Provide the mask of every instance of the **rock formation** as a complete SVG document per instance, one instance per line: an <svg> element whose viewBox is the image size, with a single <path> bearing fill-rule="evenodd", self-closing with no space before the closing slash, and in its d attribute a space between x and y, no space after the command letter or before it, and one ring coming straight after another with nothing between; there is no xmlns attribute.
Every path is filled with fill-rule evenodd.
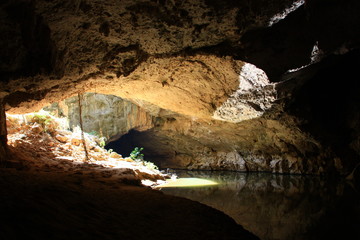
<svg viewBox="0 0 360 240"><path fill-rule="evenodd" d="M82 106L82 111L84 131L90 133L92 132L101 137L105 137L107 141L112 141L127 133L130 129L135 129L140 131L144 131L152 127L153 123L151 115L133 103L112 95L107 95L92 93L87 93L83 95ZM67 111L62 110L69 120L69 125L70 129L80 125L79 120L79 112L78 97L76 96L65 100L62 104Z"/></svg>
<svg viewBox="0 0 360 240"><path fill-rule="evenodd" d="M1 29L0 94L7 112L20 113L36 110L50 103L60 101L79 93L90 92L114 95L135 103L154 118L154 127L136 133L134 138L149 150L148 155L165 167L174 167L303 173L339 172L345 174L358 163L359 151L358 103L354 104L359 90L358 85L342 85L339 101L334 102L338 117L323 125L329 118L331 111L324 98L318 99L317 94L331 100L329 93L338 94L331 82L344 80L340 69L346 69L342 62L359 62L359 33L360 21L358 13L359 1L321 0L283 0L225 1L207 0L167 1L159 0L137 1L120 1L110 0L105 3L92 0L66 1L58 0L50 1L6 0L1 3L0 17ZM3 149L5 140L1 140L0 156L5 158ZM1 138L6 140L6 134L2 130ZM0 118L0 124L4 125L4 119ZM118 130L118 134L123 134L125 130Z"/></svg>
<svg viewBox="0 0 360 240"><path fill-rule="evenodd" d="M0 140L0 156L1 162L5 160L7 157L7 133L6 122L5 111L4 111L2 102L0 102Z"/></svg>

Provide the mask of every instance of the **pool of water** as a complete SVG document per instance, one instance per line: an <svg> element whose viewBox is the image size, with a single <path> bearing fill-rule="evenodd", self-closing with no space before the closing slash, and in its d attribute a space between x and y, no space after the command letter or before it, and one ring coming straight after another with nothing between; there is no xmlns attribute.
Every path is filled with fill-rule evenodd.
<svg viewBox="0 0 360 240"><path fill-rule="evenodd" d="M236 222L259 237L263 240L301 240L324 239L360 239L360 192L353 183L340 179L327 179L315 176L283 175L278 175L267 173L212 172L208 171L174 171L179 178L200 178L210 180L219 184L200 187L170 187L161 189L164 193L182 197L197 201L222 211L233 218Z"/></svg>

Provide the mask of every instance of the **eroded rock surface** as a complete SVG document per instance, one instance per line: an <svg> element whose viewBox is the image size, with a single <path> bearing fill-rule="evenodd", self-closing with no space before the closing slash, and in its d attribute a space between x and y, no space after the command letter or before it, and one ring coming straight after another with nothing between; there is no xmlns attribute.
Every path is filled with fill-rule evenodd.
<svg viewBox="0 0 360 240"><path fill-rule="evenodd" d="M136 129L140 131L146 130L152 127L153 123L152 116L143 109L132 103L115 96L92 93L87 93L81 96L81 112L84 129L85 132L91 133L104 137L108 140L116 139L125 134L132 129ZM65 113L69 121L69 127L72 129L80 125L79 110L79 98L77 96L65 100L62 104L66 110Z"/></svg>
<svg viewBox="0 0 360 240"><path fill-rule="evenodd" d="M254 118L261 117L265 112L271 108L277 97L277 93L275 87L275 85L270 83L266 74L262 70L257 68L253 65L247 63L242 66L239 78L240 86L220 107L215 110L213 117L215 119L236 123Z"/></svg>
<svg viewBox="0 0 360 240"><path fill-rule="evenodd" d="M359 2L355 0L347 1L334 0L329 3L324 0L296 1L289 0L219 1L214 0L184 1L118 1L112 0L104 2L94 0L68 1L46 1L6 0L1 3L0 20L3 34L1 40L0 95L4 100L6 110L13 113L27 112L37 110L44 106L84 92L92 92L115 95L136 103L157 118L159 132L155 128L147 130L144 134L151 134L161 142L176 142L179 147L154 155L171 156L171 162L190 167L266 170L281 172L322 172L348 161L351 169L358 161L358 140L350 134L343 138L352 142L350 147L356 154L348 154L348 143L345 150L335 150L337 141L327 141L302 124L312 120L311 116L290 111L292 107L308 108L313 106L291 105L305 81L317 81L317 76L308 72L320 70L324 65L298 72L300 77L289 77L284 81L283 75L287 70L300 69L310 63L315 45L325 59L333 54L342 54L359 49ZM254 84L252 88L246 87L253 79L242 71L248 62L264 70L269 79L267 83ZM280 13L286 13L280 18L274 20ZM345 166L341 172L349 173ZM195 147L184 150L189 144ZM331 134L332 140L337 134ZM214 116L221 121L214 121ZM352 124L346 131L356 125Z"/></svg>
<svg viewBox="0 0 360 240"><path fill-rule="evenodd" d="M320 174L327 170L331 165L324 160L330 158L319 142L296 127L296 119L286 114L272 116L268 114L258 118L237 123L232 123L227 121L192 119L177 114L164 111L148 104L141 103L153 111L146 112L132 103L120 104L126 101L116 97L98 94L86 94L86 101L83 101L83 108L84 128L89 132L105 133L106 126L99 125L103 119L112 130L106 133L111 133L108 143L112 143L107 147L128 155L132 149L138 146L145 147L144 152L147 160L153 161L162 168L180 168L214 170L259 171L268 171L282 173L311 173ZM64 101L77 104L69 104L69 113L76 113L69 116L70 120L78 124L77 97ZM145 114L145 119L126 110L130 106ZM92 107L102 105L101 111L91 111ZM138 126L144 119L147 124L145 129ZM119 112L125 115L117 118ZM120 126L114 129L113 126Z"/></svg>
<svg viewBox="0 0 360 240"><path fill-rule="evenodd" d="M7 145L6 147L7 141L7 133L6 122L5 111L4 111L2 102L0 100L0 157L1 161L4 161L7 157Z"/></svg>

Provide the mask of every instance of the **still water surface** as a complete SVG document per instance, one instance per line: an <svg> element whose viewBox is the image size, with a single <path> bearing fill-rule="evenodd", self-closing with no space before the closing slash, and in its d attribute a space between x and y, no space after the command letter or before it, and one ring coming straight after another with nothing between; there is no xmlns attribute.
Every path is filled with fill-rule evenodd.
<svg viewBox="0 0 360 240"><path fill-rule="evenodd" d="M162 188L161 190L167 194L183 197L200 202L220 210L230 216L239 224L259 237L263 240L284 240L347 239L360 239L360 192L352 182L348 182L342 179L331 180L313 176L285 175L278 175L267 173L212 172L208 171L176 171L177 176L181 178L202 178L220 183L216 185L197 187L182 187Z"/></svg>

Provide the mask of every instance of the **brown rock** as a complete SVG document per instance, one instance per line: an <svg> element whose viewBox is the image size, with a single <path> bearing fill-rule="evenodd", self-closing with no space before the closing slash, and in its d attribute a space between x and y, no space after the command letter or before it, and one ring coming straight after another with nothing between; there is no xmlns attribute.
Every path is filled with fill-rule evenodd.
<svg viewBox="0 0 360 240"><path fill-rule="evenodd" d="M124 161L130 162L134 162L135 161L128 157L123 159L125 160Z"/></svg>
<svg viewBox="0 0 360 240"><path fill-rule="evenodd" d="M68 141L68 137L58 134L55 136L55 139L62 143L66 143Z"/></svg>
<svg viewBox="0 0 360 240"><path fill-rule="evenodd" d="M36 124L35 124L31 127L31 131L35 134L38 134L44 131L44 130L40 125Z"/></svg>
<svg viewBox="0 0 360 240"><path fill-rule="evenodd" d="M112 152L110 155L111 158L122 158L122 155L119 154L115 152Z"/></svg>
<svg viewBox="0 0 360 240"><path fill-rule="evenodd" d="M72 138L71 140L71 144L76 146L80 146L80 145L82 141L81 139L76 138Z"/></svg>
<svg viewBox="0 0 360 240"><path fill-rule="evenodd" d="M95 152L101 152L102 150L102 148L98 147L94 147L92 150Z"/></svg>

